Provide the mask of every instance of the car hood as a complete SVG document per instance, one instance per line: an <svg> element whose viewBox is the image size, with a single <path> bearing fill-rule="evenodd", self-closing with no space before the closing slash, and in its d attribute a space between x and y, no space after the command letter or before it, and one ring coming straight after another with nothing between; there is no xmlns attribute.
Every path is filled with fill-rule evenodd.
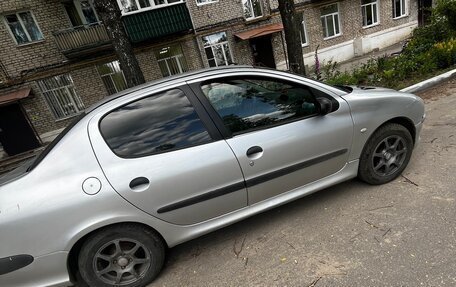
<svg viewBox="0 0 456 287"><path fill-rule="evenodd" d="M393 89L387 88L367 86L343 86L347 89L351 89L351 92L341 96L347 100L354 100L360 98L366 99L373 98L396 98L407 99L412 102L419 101L419 97L412 94L398 91Z"/></svg>

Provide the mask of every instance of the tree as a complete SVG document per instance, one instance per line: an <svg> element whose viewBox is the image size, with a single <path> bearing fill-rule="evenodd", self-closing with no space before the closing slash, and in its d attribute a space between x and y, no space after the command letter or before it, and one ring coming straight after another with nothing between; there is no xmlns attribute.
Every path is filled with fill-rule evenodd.
<svg viewBox="0 0 456 287"><path fill-rule="evenodd" d="M127 86L130 87L136 86L145 82L144 76L133 51L133 48L125 29L121 20L121 14L116 0L96 0L94 3L95 8L104 25L111 40L122 70L124 74Z"/></svg>
<svg viewBox="0 0 456 287"><path fill-rule="evenodd" d="M279 9L281 16L282 22L284 27L285 37L287 48L289 67L291 71L298 74L305 75L305 68L303 58L300 36L300 27L302 20L296 15L295 10L294 0L278 0L279 4Z"/></svg>

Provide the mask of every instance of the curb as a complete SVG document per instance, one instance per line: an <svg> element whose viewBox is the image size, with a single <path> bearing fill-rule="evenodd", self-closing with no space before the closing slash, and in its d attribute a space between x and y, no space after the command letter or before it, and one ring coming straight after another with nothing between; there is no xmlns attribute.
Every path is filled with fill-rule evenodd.
<svg viewBox="0 0 456 287"><path fill-rule="evenodd" d="M426 80L413 85L400 90L401 92L414 93L424 90L440 83L446 80L455 75L456 75L456 68L445 73Z"/></svg>

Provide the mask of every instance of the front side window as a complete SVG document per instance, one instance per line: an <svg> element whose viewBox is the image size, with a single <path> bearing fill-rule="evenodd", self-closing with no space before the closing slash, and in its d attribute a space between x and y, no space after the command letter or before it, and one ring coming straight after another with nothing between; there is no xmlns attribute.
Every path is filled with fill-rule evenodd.
<svg viewBox="0 0 456 287"><path fill-rule="evenodd" d="M117 0L120 8L122 12L122 14L128 14L133 12L150 10L156 8L176 3L185 2L182 0Z"/></svg>
<svg viewBox="0 0 456 287"><path fill-rule="evenodd" d="M103 118L100 123L100 130L106 142L113 152L121 157L139 157L183 148L203 144L212 141L211 137L186 96L180 89L174 89L135 101L112 111Z"/></svg>
<svg viewBox="0 0 456 287"><path fill-rule="evenodd" d="M314 93L312 88L292 83L284 82L266 78L244 78L221 79L213 80L203 83L202 88L203 93L209 100L221 118L226 128L234 134L238 134L247 131L310 116L317 114L317 107Z"/></svg>
<svg viewBox="0 0 456 287"><path fill-rule="evenodd" d="M189 71L188 70L187 64L180 45L175 45L171 46L167 46L155 51L155 55L163 77L165 77Z"/></svg>
<svg viewBox="0 0 456 287"><path fill-rule="evenodd" d="M369 27L378 24L378 0L361 0L361 7L362 15L363 27Z"/></svg>
<svg viewBox="0 0 456 287"><path fill-rule="evenodd" d="M97 66L98 72L109 95L119 92L127 88L125 78L123 72L120 67L119 61L112 61L114 62L107 63Z"/></svg>
<svg viewBox="0 0 456 287"><path fill-rule="evenodd" d="M407 15L407 13L406 0L393 0L393 18L397 18L402 17Z"/></svg>
<svg viewBox="0 0 456 287"><path fill-rule="evenodd" d="M85 107L82 101L75 91L73 81L69 74L65 74L45 79L37 82L45 98L47 103L53 114L56 119L63 119L77 114L83 111Z"/></svg>
<svg viewBox="0 0 456 287"><path fill-rule="evenodd" d="M218 33L202 37L203 42L206 55L210 67L215 67L232 64L233 62L226 34L225 32L220 32Z"/></svg>
<svg viewBox="0 0 456 287"><path fill-rule="evenodd" d="M263 13L262 12L261 0L242 0L242 3L244 11L244 16L246 20L250 20L261 17Z"/></svg>
<svg viewBox="0 0 456 287"><path fill-rule="evenodd" d="M340 30L339 13L339 8L338 3L321 8L321 20L323 31L324 39L329 38L337 36L341 34Z"/></svg>
<svg viewBox="0 0 456 287"><path fill-rule="evenodd" d="M300 31L301 45L303 46L307 46L309 44L308 41L307 31L305 23L305 20L303 16L303 19L301 23Z"/></svg>
<svg viewBox="0 0 456 287"><path fill-rule="evenodd" d="M4 16L7 25L17 44L20 45L42 40L43 36L37 24L33 15L30 11L25 12L20 12L13 14L9 14Z"/></svg>

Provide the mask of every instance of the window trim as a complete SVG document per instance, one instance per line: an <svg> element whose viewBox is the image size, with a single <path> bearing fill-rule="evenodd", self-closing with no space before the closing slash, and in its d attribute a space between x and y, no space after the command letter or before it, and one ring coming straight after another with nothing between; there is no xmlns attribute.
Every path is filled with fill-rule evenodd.
<svg viewBox="0 0 456 287"><path fill-rule="evenodd" d="M395 0L392 0L393 2L392 6L393 10L393 14L392 16L393 20L402 19L400 18L408 17L409 15L409 2L408 0L400 0L401 6L401 13L402 11L402 1L404 2L404 14L402 14L399 16L395 16Z"/></svg>
<svg viewBox="0 0 456 287"><path fill-rule="evenodd" d="M304 14L303 16L303 20L302 18L301 26L303 30L306 41L304 44L302 41L302 36L300 32L300 35L301 47L308 47L309 45L309 41L305 19Z"/></svg>
<svg viewBox="0 0 456 287"><path fill-rule="evenodd" d="M364 8L368 6L372 6L372 5L376 4L376 9L375 13L376 13L377 22L374 23L369 25L364 25L364 22L362 27L365 29L370 28L376 26L380 24L380 15L379 10L380 0L374 0L376 1L365 4L361 4L361 6L362 12ZM361 11L361 16L363 15ZM372 7L369 8L372 10ZM364 19L361 20L364 21Z"/></svg>
<svg viewBox="0 0 456 287"><path fill-rule="evenodd" d="M337 101L331 94L331 93L317 86L307 83L304 84L293 79L288 79L280 76L272 77L271 75L259 74L251 74L245 75L242 73L238 74L225 76L209 77L202 79L190 84L191 89L193 90L198 98L224 138L225 139L233 138L245 134L252 133L267 129L273 128L318 116L319 112L299 118L294 118L268 125L254 128L239 132L233 133L224 125L223 120L203 92L201 87L207 82L211 82L219 80L234 79L240 78L244 79L245 77L267 79L273 81L283 82L299 86L304 86L313 89L315 89L323 93L332 101ZM314 98L314 103L317 104L317 97L312 94Z"/></svg>
<svg viewBox="0 0 456 287"><path fill-rule="evenodd" d="M70 73L65 73L57 75L38 80L36 82L40 91L49 110L52 115L53 115L55 122L58 122L66 120L77 116L85 112L86 108L86 107L81 97L77 94L74 83L72 77ZM62 117L57 117L51 104L48 100L46 95L44 94L46 93L64 89L67 93L69 95L72 95L69 91L69 85L66 85L62 87L57 88L53 88L49 90L44 91L40 82L42 82L48 79L53 78L58 76L62 76L63 75L68 75L70 78L73 84L72 86L75 94L80 99L82 106L83 104L83 108L79 109L77 105L77 104L73 106L78 110L74 113L70 115ZM71 96L71 101L74 105L75 101L74 98Z"/></svg>
<svg viewBox="0 0 456 287"><path fill-rule="evenodd" d="M25 46L45 41L45 39L44 35L32 10L20 10L12 13L4 13L2 16L4 24L5 24L8 31L14 42L17 46ZM19 44L13 32L10 27L6 18L6 16L12 15L16 15L26 35L30 40L31 38L28 32L25 28L24 24L20 16L19 17L19 13L25 13L23 12L28 12L30 13L37 28L41 35L42 39L26 42L28 43Z"/></svg>
<svg viewBox="0 0 456 287"><path fill-rule="evenodd" d="M189 71L187 59L185 56L181 43L173 43L175 44L165 45L160 47L156 49L154 49L154 56L157 63L159 67L162 77L168 77L185 73ZM162 59L158 59L156 53L163 49L164 48L168 47L172 47L174 46L179 46L181 54L176 55L167 57ZM171 74L171 68L170 70L168 60L175 58L179 69L179 73L175 74ZM167 76L163 75L159 62L165 62L169 75Z"/></svg>
<svg viewBox="0 0 456 287"><path fill-rule="evenodd" d="M148 91L140 96L134 98L110 108L106 111L103 111L103 115L98 119L97 126L98 132L101 136L107 148L116 156L121 159L131 159L142 158L181 150L213 143L222 140L223 138L220 132L208 114L203 106L194 94L192 89L185 84L165 87L161 89ZM203 143L190 145L188 146L158 151L140 155L128 156L119 155L109 146L101 129L101 123L105 117L114 111L120 108L143 99L151 97L174 89L181 90L189 101L195 112L205 128L210 138L210 141Z"/></svg>
<svg viewBox="0 0 456 287"><path fill-rule="evenodd" d="M198 3L197 0L195 0L195 2L197 6L198 7L211 4L216 3L220 2L219 1L219 0L206 1L202 3Z"/></svg>
<svg viewBox="0 0 456 287"><path fill-rule="evenodd" d="M106 91L109 94L107 95L112 95L120 92L124 90L119 90L118 89L116 85L112 77L115 73L111 73L102 75L99 70L99 67L103 65L110 64L117 61L117 62L120 60L116 60L108 62L107 62L96 65L96 69L99 76L102 81ZM113 83L116 90L116 92L112 94L110 94L105 84L104 85L103 77L109 77ZM125 86L127 88L123 89L128 89L127 84L127 82L123 71L120 67L120 62L119 65L120 71L124 80Z"/></svg>
<svg viewBox="0 0 456 287"><path fill-rule="evenodd" d="M244 11L245 7L242 2L243 2L242 0L240 1L243 9L245 22L246 21L250 21L258 19L264 17L264 13L263 4L262 0L245 0L250 3L249 8L251 9L252 15L254 14L253 7L253 2L251 1L258 1L260 4L261 15L254 17L256 16L248 17L250 18L245 18L245 13Z"/></svg>
<svg viewBox="0 0 456 287"><path fill-rule="evenodd" d="M141 8L139 4L138 0L130 0L135 2L138 8L138 10L126 12L125 13L122 5L121 0L117 0L118 6L122 16L130 15L144 12L148 11L162 8L180 4L185 3L185 0L180 0L176 2L172 3L168 3L168 0L164 0L167 2L166 4L156 5L154 1L155 0L146 0L150 2L150 6L145 8Z"/></svg>
<svg viewBox="0 0 456 287"><path fill-rule="evenodd" d="M339 33L329 36L323 37L323 40L327 40L335 38L340 36L343 34L342 31L341 23L340 18L341 18L340 11L340 7L339 2L338 2L323 6L320 9L334 5L337 5L337 12L333 13L326 14L324 15L320 15L320 19L324 17L325 19L325 25L326 31L323 31L325 36L326 35L327 35L328 30L327 26L326 17L328 16L332 16L333 20L333 24L334 22L334 15L337 15L339 29Z"/></svg>
<svg viewBox="0 0 456 287"><path fill-rule="evenodd" d="M215 58L214 46L217 45L221 45L223 52L224 59L227 64L222 66L227 66L232 65L227 62L226 54L225 49L223 45L226 43L231 57L231 60L234 64L234 59L231 47L228 38L228 35L226 31L219 31L221 32L216 32L214 33L201 36L201 40L203 43L204 56L206 57L207 63L210 68L209 60L205 51L207 47L210 47L214 56L214 60L216 65L215 67L220 67L217 63L216 56ZM227 38L227 40L224 42L213 44L205 45L203 39L204 37L208 37L212 35L218 34L220 33L224 33Z"/></svg>

